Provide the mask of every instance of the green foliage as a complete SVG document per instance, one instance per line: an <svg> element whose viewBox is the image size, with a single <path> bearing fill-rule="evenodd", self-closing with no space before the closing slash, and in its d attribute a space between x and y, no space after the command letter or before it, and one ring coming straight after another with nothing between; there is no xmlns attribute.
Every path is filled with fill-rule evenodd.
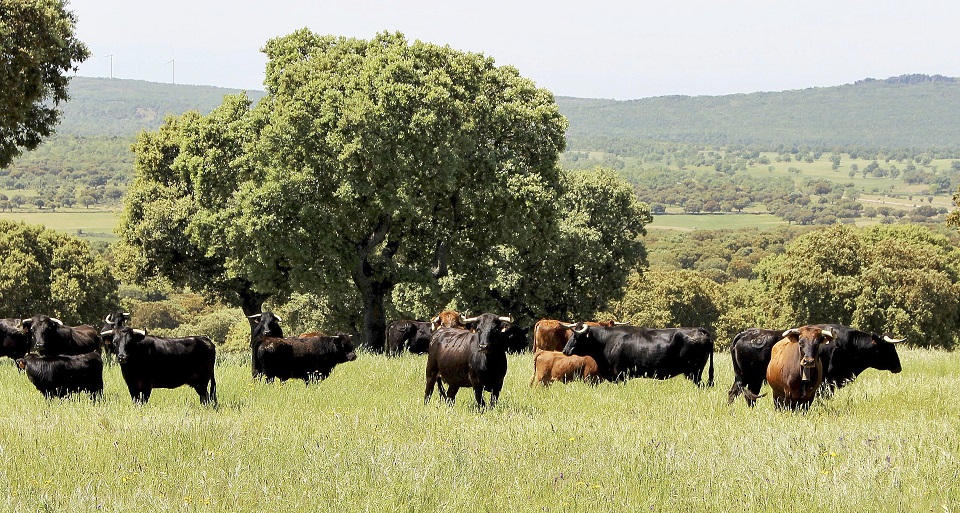
<svg viewBox="0 0 960 513"><path fill-rule="evenodd" d="M639 326L656 328L701 326L714 332L724 308L725 294L721 285L697 272L685 270L666 270L652 269L640 275L635 273L631 276L623 299L611 302L610 313L616 319Z"/></svg>
<svg viewBox="0 0 960 513"><path fill-rule="evenodd" d="M41 140L51 134L60 117L59 105L68 99L67 85L70 79L65 74L87 58L90 50L74 36L76 17L68 11L63 0L4 0L0 6L0 80L0 167L5 167L25 149L30 150L37 147Z"/></svg>
<svg viewBox="0 0 960 513"><path fill-rule="evenodd" d="M915 226L878 226L863 231L839 225L828 229L809 233L794 240L783 255L769 257L760 263L757 271L765 296L780 297L781 303L773 319L777 326L826 322L837 322L876 332L888 331L909 338L911 343L923 346L953 347L960 324L960 295L953 247L945 237L934 235L926 228Z"/></svg>
<svg viewBox="0 0 960 513"><path fill-rule="evenodd" d="M67 324L96 323L117 303L117 283L111 274L109 266L103 258L93 255L88 244L76 238L36 226L0 220L0 317L29 317L38 313L44 313L58 318Z"/></svg>

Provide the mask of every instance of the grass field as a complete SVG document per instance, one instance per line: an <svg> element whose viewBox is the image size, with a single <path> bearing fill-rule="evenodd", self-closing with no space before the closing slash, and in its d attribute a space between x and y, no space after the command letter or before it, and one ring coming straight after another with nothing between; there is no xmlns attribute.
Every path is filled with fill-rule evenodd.
<svg viewBox="0 0 960 513"><path fill-rule="evenodd" d="M425 356L394 359L367 354L336 369L329 380L308 387L292 381L283 386L252 381L246 357L230 354L217 365L220 409L201 408L192 389L156 390L148 405L133 406L116 367L107 368L105 398L97 405L86 398L46 401L7 360L0 364L0 509L7 511L572 511L948 511L960 504L960 396L952 392L960 386L960 354L906 349L902 354L904 371L899 375L870 370L827 402L817 401L808 413L775 412L768 396L752 411L740 401L728 407L725 394L733 378L727 353L716 354L717 386L701 390L682 377L664 381L641 379L592 387L578 383L530 390L531 355L512 356L500 405L492 411L477 412L470 391L461 391L456 405L422 404Z"/></svg>
<svg viewBox="0 0 960 513"><path fill-rule="evenodd" d="M0 219L22 221L28 224L39 224L53 230L88 239L112 242L116 240L116 236L113 231L117 226L120 216L120 210L101 210L78 208L80 209L60 209L56 212L48 211L28 211L0 212Z"/></svg>
<svg viewBox="0 0 960 513"><path fill-rule="evenodd" d="M679 214L655 215L653 223L647 226L647 230L666 229L688 231L699 229L715 230L720 229L734 229L748 227L755 227L762 228L788 225L786 222L774 215L769 214L725 213L723 214Z"/></svg>

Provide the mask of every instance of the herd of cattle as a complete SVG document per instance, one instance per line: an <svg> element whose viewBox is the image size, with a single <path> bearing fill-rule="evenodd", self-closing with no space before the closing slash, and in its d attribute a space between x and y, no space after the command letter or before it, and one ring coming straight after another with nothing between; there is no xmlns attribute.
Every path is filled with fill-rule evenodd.
<svg viewBox="0 0 960 513"><path fill-rule="evenodd" d="M529 385L580 380L595 384L604 381L618 382L635 377L665 379L682 374L699 386L714 386L714 339L704 327L648 329L611 321L567 323L542 318L531 330L517 327L511 317L487 313L469 318L448 309L428 322L401 320L389 324L384 347L387 354L397 355L404 351L427 355L424 403L428 403L435 389L451 404L460 388L472 387L478 407L485 407L484 392L490 392L490 406L496 405L507 370L507 352L527 351L532 345L534 370ZM43 314L27 319L0 319L0 356L12 357L34 386L47 397L63 397L75 393L88 393L94 400L102 396L104 356L116 359L133 402L146 403L154 388L193 387L203 404L217 404L215 345L205 336L173 338L154 337L129 326L129 313L110 312L100 330L88 325L71 327ZM835 324L821 324L781 330L751 328L736 335L730 348L735 379L728 393L729 404L742 394L750 407L761 397L760 390L764 380L770 385L776 408L807 408L818 394L830 395L868 368L900 372L901 367L895 344L904 341ZM336 365L357 359L351 335L314 332L285 338L279 316L266 312L251 316L251 370L254 378L311 381L327 379Z"/></svg>

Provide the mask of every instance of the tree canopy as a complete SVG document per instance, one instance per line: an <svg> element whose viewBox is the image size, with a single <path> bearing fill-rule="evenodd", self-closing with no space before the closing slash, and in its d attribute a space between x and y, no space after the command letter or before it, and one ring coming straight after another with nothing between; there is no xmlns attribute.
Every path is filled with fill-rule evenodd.
<svg viewBox="0 0 960 513"><path fill-rule="evenodd" d="M103 258L93 255L88 244L80 239L36 226L15 222L0 220L0 317L29 317L38 313L44 313L58 318L67 324L96 323L117 303L117 283L110 271L109 265Z"/></svg>
<svg viewBox="0 0 960 513"><path fill-rule="evenodd" d="M282 299L292 292L315 292L335 320L334 329L354 328L372 348L380 347L394 292L433 313L454 300L471 308L498 308L532 311L571 309L535 289L562 290L553 282L575 279L596 305L608 300L608 290L618 291L629 270L643 263L642 234L650 213L634 198L629 185L611 173L600 171L563 177L558 165L566 124L549 92L520 76L515 67L496 66L492 58L417 41L410 43L400 34L382 33L370 40L322 36L303 30L267 42L267 95L254 107L244 95L226 97L223 104L207 117L194 112L170 119L156 132L142 134L136 146L138 176L128 197L121 229L121 258L138 278L156 277L211 292L238 305L244 295L256 297L243 308L257 310L266 298ZM539 267L547 282L526 279L524 272ZM562 272L550 276L547 263L562 266Z"/></svg>
<svg viewBox="0 0 960 513"><path fill-rule="evenodd" d="M76 19L72 12L67 11L64 0L4 0L0 5L0 106L0 168L5 167L25 149L29 150L37 147L42 139L50 135L60 116L57 106L68 99L67 86L69 79L64 73L73 69L90 55L85 45L74 37Z"/></svg>

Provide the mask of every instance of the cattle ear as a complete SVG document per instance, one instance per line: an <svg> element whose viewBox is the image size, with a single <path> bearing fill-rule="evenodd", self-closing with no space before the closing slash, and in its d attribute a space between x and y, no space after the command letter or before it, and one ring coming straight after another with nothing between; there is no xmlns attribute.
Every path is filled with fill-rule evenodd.
<svg viewBox="0 0 960 513"><path fill-rule="evenodd" d="M25 358L21 358L16 360L16 364L18 368L22 370L25 369L26 363Z"/></svg>

